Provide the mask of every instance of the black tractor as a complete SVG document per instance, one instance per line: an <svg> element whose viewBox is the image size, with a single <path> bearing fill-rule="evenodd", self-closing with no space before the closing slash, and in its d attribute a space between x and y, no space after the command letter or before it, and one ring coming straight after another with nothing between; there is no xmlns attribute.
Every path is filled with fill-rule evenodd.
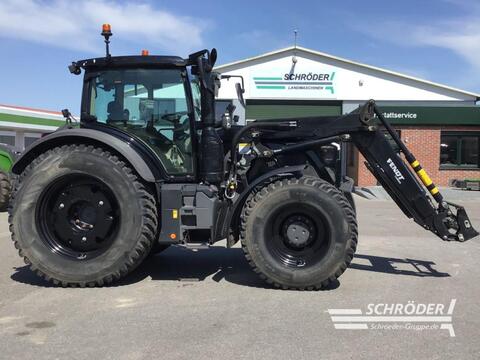
<svg viewBox="0 0 480 360"><path fill-rule="evenodd" d="M373 100L347 115L252 122L245 126L236 125L233 106L219 119L215 117L215 95L222 76L213 71L217 51L202 50L185 58L170 56L111 56L109 51L110 25L104 25L102 33L107 46L106 56L74 62L69 66L71 74L84 73L80 121L74 125L69 111L64 111L68 125L43 138L21 156L12 168L18 176L12 196L9 220L13 240L20 255L36 274L63 286L103 286L122 278L138 266L150 253L160 251L171 245L180 245L195 249L202 248L224 239L229 247L240 241L248 261L256 272L269 283L285 289L317 289L328 286L340 276L350 264L357 246L357 223L352 194L353 181L346 176L334 144L341 146L350 141L363 154L371 171L406 215L444 240L465 241L477 235L462 207L446 202L431 180L382 115ZM383 132L387 131L403 155L398 155ZM242 86L237 84L238 100L243 103Z"/></svg>

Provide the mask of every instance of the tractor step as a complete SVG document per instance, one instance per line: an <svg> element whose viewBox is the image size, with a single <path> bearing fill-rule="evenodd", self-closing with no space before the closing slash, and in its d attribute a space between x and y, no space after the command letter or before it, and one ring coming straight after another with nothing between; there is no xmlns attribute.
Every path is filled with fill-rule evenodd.
<svg viewBox="0 0 480 360"><path fill-rule="evenodd" d="M201 250L208 249L210 248L210 244L205 242L203 243L185 243L180 245L184 247L186 248L195 251Z"/></svg>

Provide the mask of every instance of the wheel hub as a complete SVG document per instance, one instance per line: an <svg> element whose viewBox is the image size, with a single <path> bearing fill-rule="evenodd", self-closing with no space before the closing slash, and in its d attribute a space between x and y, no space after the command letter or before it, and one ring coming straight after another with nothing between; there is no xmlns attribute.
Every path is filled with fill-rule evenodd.
<svg viewBox="0 0 480 360"><path fill-rule="evenodd" d="M116 198L108 187L96 178L84 175L78 175L74 177L68 176L56 182L45 191L37 215L37 220L43 233L43 238L53 251L78 259L83 259L95 256L110 246L115 234L119 216L119 211Z"/></svg>
<svg viewBox="0 0 480 360"><path fill-rule="evenodd" d="M299 215L288 217L283 226L284 236L285 240L288 245L296 249L301 249L307 246L314 239L315 235L315 228L313 223L310 219L305 216Z"/></svg>
<svg viewBox="0 0 480 360"><path fill-rule="evenodd" d="M324 214L316 208L304 203L286 203L267 216L264 236L270 240L266 242L267 250L270 252L271 256L284 266L297 269L309 267L321 261L330 242L330 233L325 225Z"/></svg>
<svg viewBox="0 0 480 360"><path fill-rule="evenodd" d="M308 228L306 228L304 224L299 222L297 222L288 226L287 231L287 237L289 244L295 247L301 247L305 246L309 239L310 232L309 232Z"/></svg>

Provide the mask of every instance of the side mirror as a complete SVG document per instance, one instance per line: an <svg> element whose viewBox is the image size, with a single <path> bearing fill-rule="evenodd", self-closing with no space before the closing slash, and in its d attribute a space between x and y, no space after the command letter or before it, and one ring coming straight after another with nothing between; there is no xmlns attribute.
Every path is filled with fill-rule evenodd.
<svg viewBox="0 0 480 360"><path fill-rule="evenodd" d="M220 75L220 78L229 80L229 79L234 77L242 79L241 80L241 85L240 83L236 83L235 85L237 96L238 99L240 103L244 108L246 107L245 102L243 96L244 90L245 92L244 81L243 76L239 75L230 75L226 74L228 75Z"/></svg>
<svg viewBox="0 0 480 360"><path fill-rule="evenodd" d="M240 103L244 108L246 107L243 95L244 91L244 90L240 84L241 83L236 83L235 86L238 99Z"/></svg>
<svg viewBox="0 0 480 360"><path fill-rule="evenodd" d="M217 58L217 50L214 48L213 47L209 54L209 62L211 67L213 68L216 62Z"/></svg>

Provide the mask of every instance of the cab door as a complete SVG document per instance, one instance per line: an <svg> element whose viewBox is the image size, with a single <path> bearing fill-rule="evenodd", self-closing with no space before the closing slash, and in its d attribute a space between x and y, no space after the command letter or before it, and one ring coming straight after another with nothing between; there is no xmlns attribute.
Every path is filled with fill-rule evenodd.
<svg viewBox="0 0 480 360"><path fill-rule="evenodd" d="M165 171L171 177L193 177L195 173L195 159L193 155L192 144L191 113L186 88L184 70L178 69L116 69L98 72L90 81L90 114L96 117L96 121L121 130L138 138L154 151Z"/></svg>

